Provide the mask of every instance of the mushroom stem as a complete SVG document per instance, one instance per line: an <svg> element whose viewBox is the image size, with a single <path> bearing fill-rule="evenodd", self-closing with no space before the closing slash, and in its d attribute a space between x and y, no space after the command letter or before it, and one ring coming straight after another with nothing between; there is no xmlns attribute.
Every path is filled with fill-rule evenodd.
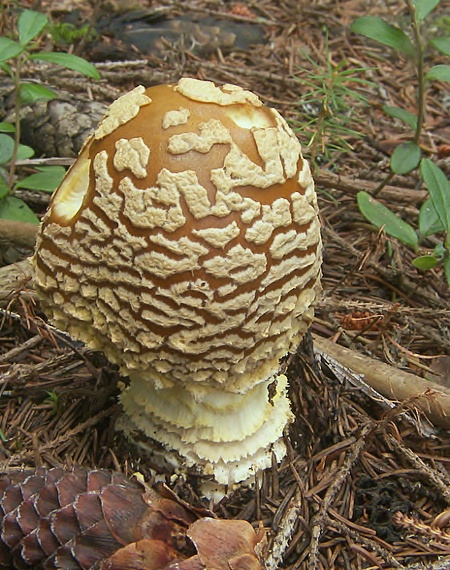
<svg viewBox="0 0 450 570"><path fill-rule="evenodd" d="M129 432L137 428L182 456L187 467L196 466L204 475L212 475L219 484L229 486L247 479L259 470L270 467L273 453L279 462L286 452L282 437L284 429L293 419L286 393L287 377L279 374L261 382L243 394L227 392L221 387L212 387L200 396L181 386L170 388L156 388L154 383L144 378L134 378L128 388L122 393L121 402L130 419L125 430Z"/></svg>

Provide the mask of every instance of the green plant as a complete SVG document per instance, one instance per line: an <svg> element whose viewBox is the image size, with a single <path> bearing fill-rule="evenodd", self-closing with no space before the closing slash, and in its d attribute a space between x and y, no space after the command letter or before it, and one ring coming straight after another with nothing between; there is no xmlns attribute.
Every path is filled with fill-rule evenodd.
<svg viewBox="0 0 450 570"><path fill-rule="evenodd" d="M424 239L434 234L444 234L430 255L417 255L412 264L423 271L443 264L447 281L450 287L450 184L443 171L428 158L423 157L420 141L425 122L426 92L428 83L434 81L450 81L450 65L439 64L426 69L426 54L429 48L434 48L444 55L450 56L450 37L446 36L436 37L427 41L424 39L423 30L427 17L439 4L441 0L405 0L410 15L412 32L411 37L401 29L376 16L367 16L359 18L352 24L351 30L396 50L413 64L417 78L417 113L399 107L385 106L383 109L386 114L401 121L411 129L411 140L398 145L393 151L390 162L390 173L379 187L378 192L395 174L407 174L418 168L430 196L421 206L418 222L418 232L388 208L363 191L357 197L359 207L363 215L377 227L384 227L386 234L396 238L417 252Z"/></svg>
<svg viewBox="0 0 450 570"><path fill-rule="evenodd" d="M59 396L57 392L53 389L49 391L45 391L47 395L47 397L44 402L51 406L53 413L56 414L60 411L61 401Z"/></svg>
<svg viewBox="0 0 450 570"><path fill-rule="evenodd" d="M57 23L51 23L49 29L51 35L54 42L59 46L66 44L73 44L81 40L83 41L91 39L95 36L95 32L90 24L85 24L77 28L74 24L65 22L59 22Z"/></svg>
<svg viewBox="0 0 450 570"><path fill-rule="evenodd" d="M354 150L348 140L362 138L361 132L354 127L362 121L356 113L356 109L368 105L367 99L361 91L355 88L369 85L369 81L360 76L368 70L364 68L348 68L348 62L344 61L334 64L330 55L327 36L326 36L325 65L318 63L306 56L312 66L312 70L303 70L295 77L299 82L302 93L301 100L297 110L301 120L297 119L291 122L296 133L307 132L309 139L307 145L309 149L309 158L314 170L318 170L318 161L326 161L333 164L333 158L337 152L349 152Z"/></svg>
<svg viewBox="0 0 450 570"><path fill-rule="evenodd" d="M64 167L37 167L36 172L20 180L16 180L16 171L17 161L29 158L34 154L33 148L20 144L20 113L22 105L32 103L39 100L49 100L56 97L54 91L33 81L26 81L21 77L26 62L36 60L55 64L81 73L95 79L99 79L100 75L94 66L78 56L66 53L39 50L39 43L37 39L49 23L47 15L31 10L23 10L17 18L17 30L13 37L0 37L0 69L4 71L12 78L15 97L15 123L4 122L0 123L0 218L37 223L39 222L38 218L25 202L13 195L17 187L47 192L52 192L60 182L64 174Z"/></svg>

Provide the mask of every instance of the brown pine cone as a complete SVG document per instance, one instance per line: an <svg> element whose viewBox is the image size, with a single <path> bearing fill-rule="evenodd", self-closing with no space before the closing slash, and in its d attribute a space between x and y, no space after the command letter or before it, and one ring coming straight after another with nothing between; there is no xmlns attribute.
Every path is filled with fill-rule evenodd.
<svg viewBox="0 0 450 570"><path fill-rule="evenodd" d="M103 470L87 470L79 468L68 471L61 468L39 468L31 473L22 471L0 476L0 569L123 570L164 570L176 562L180 570L195 570L216 568L260 570L260 565L253 549L262 540L245 521L221 521L210 517L198 518L208 512L193 509L179 500L166 487L159 487L159 492L129 480L121 474Z"/></svg>

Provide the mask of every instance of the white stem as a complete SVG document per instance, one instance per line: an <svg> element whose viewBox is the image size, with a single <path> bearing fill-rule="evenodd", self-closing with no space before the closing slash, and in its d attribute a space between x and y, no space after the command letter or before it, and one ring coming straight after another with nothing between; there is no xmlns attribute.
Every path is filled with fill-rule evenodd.
<svg viewBox="0 0 450 570"><path fill-rule="evenodd" d="M271 466L273 452L279 462L286 452L282 438L284 429L292 420L289 401L286 395L287 379L283 374L269 379L253 388L243 395L226 392L220 388L212 388L200 399L181 386L157 389L151 381L141 378L134 378L121 397L123 407L135 426L149 437L178 452L185 460L187 466L197 466L205 475L213 475L216 481L224 485L229 485L246 480L257 471ZM269 387L273 383L273 395L269 395Z"/></svg>

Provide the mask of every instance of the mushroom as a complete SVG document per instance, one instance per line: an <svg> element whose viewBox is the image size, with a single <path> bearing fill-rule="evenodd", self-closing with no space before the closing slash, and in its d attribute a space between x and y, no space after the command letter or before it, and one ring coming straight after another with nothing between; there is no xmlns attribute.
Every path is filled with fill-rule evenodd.
<svg viewBox="0 0 450 570"><path fill-rule="evenodd" d="M142 433L173 451L184 466L194 467L221 485L233 486L272 464L273 454L279 462L287 452L282 434L293 419L287 394L287 377L280 373L280 359L296 347L313 319L313 307L320 288L321 242L315 191L308 163L302 156L298 139L278 112L263 105L257 95L234 85L217 86L213 83L184 77L176 84L136 88L113 103L56 192L40 228L34 260L36 289L51 323L92 348L101 351L131 380L120 396L126 416L125 431Z"/></svg>

